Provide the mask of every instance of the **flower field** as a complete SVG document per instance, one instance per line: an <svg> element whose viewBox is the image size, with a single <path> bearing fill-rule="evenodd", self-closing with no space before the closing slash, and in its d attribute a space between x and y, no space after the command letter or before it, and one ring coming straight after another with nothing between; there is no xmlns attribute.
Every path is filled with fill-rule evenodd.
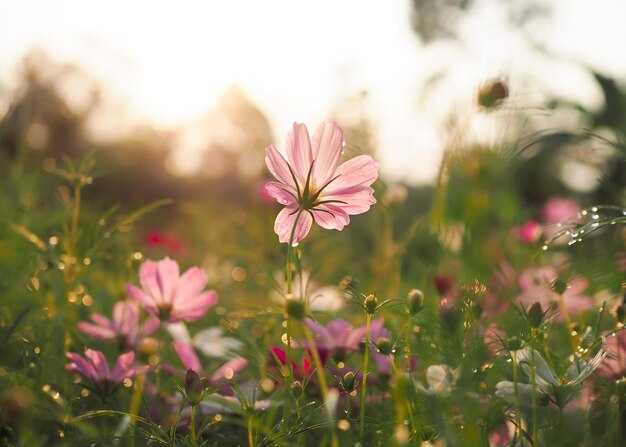
<svg viewBox="0 0 626 447"><path fill-rule="evenodd" d="M122 206L108 202L110 190L97 153L45 158L24 148L2 155L0 250L0 445L37 446L405 446L618 446L626 444L626 226L623 129L615 125L616 140L602 140L594 134L525 134L489 145L457 144L447 149L436 186L420 188L386 182L375 154L353 144L340 122L321 123L310 135L306 125L295 122L283 146L254 147L254 156L266 163L262 181L215 184L199 199L170 198L166 187L158 199ZM600 182L583 193L558 180L557 167L572 155L567 148L598 143L606 145ZM481 91L479 114L496 113L507 94L501 82ZM123 184L116 186L127 198L134 190ZM146 176L142 182L158 184L158 176ZM139 167L127 179L142 175Z"/></svg>

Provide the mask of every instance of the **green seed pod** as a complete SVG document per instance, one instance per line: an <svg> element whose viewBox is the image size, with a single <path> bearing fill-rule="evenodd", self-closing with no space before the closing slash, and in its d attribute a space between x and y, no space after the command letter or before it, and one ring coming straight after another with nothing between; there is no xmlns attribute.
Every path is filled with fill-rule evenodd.
<svg viewBox="0 0 626 447"><path fill-rule="evenodd" d="M343 382L344 390L349 393L354 390L355 378L355 376L353 372L350 371L345 374L343 378Z"/></svg>
<svg viewBox="0 0 626 447"><path fill-rule="evenodd" d="M407 312L411 315L415 315L421 311L424 305L424 296L423 292L417 289L412 289L407 296L406 308Z"/></svg>
<svg viewBox="0 0 626 447"><path fill-rule="evenodd" d="M294 381L292 385L290 390L292 397L296 400L297 400L302 396L303 392L303 387L301 382L299 381Z"/></svg>
<svg viewBox="0 0 626 447"><path fill-rule="evenodd" d="M626 310L624 306L625 305L619 305L615 310L615 315L618 322L619 323L624 323L624 322L626 318Z"/></svg>
<svg viewBox="0 0 626 447"><path fill-rule="evenodd" d="M199 404L202 399L202 395L203 389L200 377L194 370L188 369L185 379L185 389L187 400L190 406L195 406Z"/></svg>
<svg viewBox="0 0 626 447"><path fill-rule="evenodd" d="M523 345L523 341L516 337L512 337L503 343L505 348L509 351L516 351L522 349Z"/></svg>
<svg viewBox="0 0 626 447"><path fill-rule="evenodd" d="M565 291L569 288L569 285L567 281L561 278L557 278L552 284L552 288L557 294L562 295L566 292Z"/></svg>

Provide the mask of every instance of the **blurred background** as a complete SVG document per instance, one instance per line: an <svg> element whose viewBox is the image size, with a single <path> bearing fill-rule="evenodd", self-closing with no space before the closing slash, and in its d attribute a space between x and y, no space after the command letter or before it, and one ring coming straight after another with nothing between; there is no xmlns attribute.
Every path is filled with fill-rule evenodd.
<svg viewBox="0 0 626 447"><path fill-rule="evenodd" d="M535 216L550 196L574 196L583 204L625 205L626 58L620 56L626 37L626 4L620 0L537 0L518 2L501 0L305 1L153 2L14 1L0 0L0 168L3 183L2 208L5 219L50 234L51 222L40 219L35 211L47 212L56 204L68 204L71 193L53 175L66 155L76 161L92 150L96 153L96 179L84 192L84 205L98 210L115 203L127 211L165 197L174 202L140 228L135 246L178 256L189 256L219 268L210 252L231 263L225 267L228 280L245 281L247 265L266 258L281 263L280 247L270 235L278 206L265 201L261 186L269 177L264 165L264 148L272 142L282 149L284 138L293 121L305 122L311 131L323 120L334 119L345 129L346 157L369 152L382 162L382 178L376 189L382 211L393 211L392 237L400 238L438 200L452 203L435 209L455 220L455 206L461 207L457 217L488 211L500 193L507 226ZM330 250L339 243L369 247L375 237L364 219L386 219L374 212L373 217L356 217L354 235L332 235L318 250ZM457 175L457 189L444 187L455 163L466 168ZM368 260L357 251L351 255L356 270ZM347 255L338 254L335 265L345 265ZM339 282L341 273L333 273L325 280Z"/></svg>

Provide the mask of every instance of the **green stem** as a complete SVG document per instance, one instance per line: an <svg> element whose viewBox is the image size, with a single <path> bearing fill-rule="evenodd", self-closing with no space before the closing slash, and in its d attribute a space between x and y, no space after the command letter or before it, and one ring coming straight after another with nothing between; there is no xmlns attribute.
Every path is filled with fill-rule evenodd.
<svg viewBox="0 0 626 447"><path fill-rule="evenodd" d="M249 447L254 447L254 441L253 432L252 427L253 429L252 422L252 418L250 417L248 417L248 422L247 426L248 430L248 441Z"/></svg>
<svg viewBox="0 0 626 447"><path fill-rule="evenodd" d="M193 445L197 445L197 442L195 428L195 412L196 406L192 404L191 409L191 425L190 423L191 438Z"/></svg>
<svg viewBox="0 0 626 447"><path fill-rule="evenodd" d="M533 446L537 446L537 438L538 434L537 421L537 410L536 406L537 402L536 379L536 368L535 361L534 350L531 350L531 373L532 395L532 418L533 428L532 432ZM536 339L536 329L533 328L531 332L532 339Z"/></svg>
<svg viewBox="0 0 626 447"><path fill-rule="evenodd" d="M333 446L338 446L338 443L331 415L328 406L327 408L328 403L327 399L328 395L328 388L326 382L323 365L312 333L308 326L302 321L302 326L316 366L316 374L318 378L320 389L325 406L325 410L331 422L330 428Z"/></svg>
<svg viewBox="0 0 626 447"><path fill-rule="evenodd" d="M369 351L370 338L371 320L371 314L367 312L366 317L366 323L365 346L363 369L362 390L360 412L360 434L362 445L365 445L364 434L365 403L366 399L367 387L367 375L368 371Z"/></svg>
<svg viewBox="0 0 626 447"><path fill-rule="evenodd" d="M512 351L513 361L513 376L516 407L515 411L516 415L516 423L517 439L522 443L521 430L521 424L520 405L518 388L517 373L517 351Z"/></svg>

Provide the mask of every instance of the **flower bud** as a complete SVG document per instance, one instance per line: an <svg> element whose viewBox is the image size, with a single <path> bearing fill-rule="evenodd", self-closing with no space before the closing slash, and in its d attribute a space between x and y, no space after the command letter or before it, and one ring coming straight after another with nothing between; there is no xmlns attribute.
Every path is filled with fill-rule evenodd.
<svg viewBox="0 0 626 447"><path fill-rule="evenodd" d="M567 281L561 278L557 278L552 284L551 286L554 291L555 292L560 295L563 295L565 292L569 287L569 285Z"/></svg>
<svg viewBox="0 0 626 447"><path fill-rule="evenodd" d="M195 406L199 404L202 399L202 395L203 389L200 377L194 370L188 369L185 379L185 389L187 400L190 406Z"/></svg>
<svg viewBox="0 0 626 447"><path fill-rule="evenodd" d="M379 352L384 355L390 355L392 352L393 347L389 339L385 338L386 337L381 337L376 341L376 345L378 349Z"/></svg>
<svg viewBox="0 0 626 447"><path fill-rule="evenodd" d="M494 80L485 84L479 89L477 101L480 106L486 109L492 108L496 106L501 102L508 97L509 93L507 85L502 80Z"/></svg>
<svg viewBox="0 0 626 447"><path fill-rule="evenodd" d="M522 349L523 345L523 341L516 337L513 337L503 342L504 347L509 351L513 352Z"/></svg>
<svg viewBox="0 0 626 447"><path fill-rule="evenodd" d="M365 309L368 314L373 314L377 311L378 301L375 295L371 294L366 297L366 298L364 302Z"/></svg>
<svg viewBox="0 0 626 447"><path fill-rule="evenodd" d="M353 372L349 371L344 375L343 380L343 384L345 391L349 393L354 390L355 380L355 376Z"/></svg>
<svg viewBox="0 0 626 447"><path fill-rule="evenodd" d="M544 314L540 302L536 302L527 308L527 318L530 325L534 328L538 328L541 324L543 320Z"/></svg>
<svg viewBox="0 0 626 447"><path fill-rule="evenodd" d="M423 307L424 303L424 296L423 292L417 289L412 289L407 296L406 308L407 312L411 315L415 315L421 311Z"/></svg>
<svg viewBox="0 0 626 447"><path fill-rule="evenodd" d="M287 299L285 305L286 313L290 316L297 320L303 320L305 315L305 309L304 304L301 300L291 299Z"/></svg>
<svg viewBox="0 0 626 447"><path fill-rule="evenodd" d="M299 381L294 381L292 385L290 390L292 397L296 400L297 400L302 396L303 392L303 387L301 382Z"/></svg>

